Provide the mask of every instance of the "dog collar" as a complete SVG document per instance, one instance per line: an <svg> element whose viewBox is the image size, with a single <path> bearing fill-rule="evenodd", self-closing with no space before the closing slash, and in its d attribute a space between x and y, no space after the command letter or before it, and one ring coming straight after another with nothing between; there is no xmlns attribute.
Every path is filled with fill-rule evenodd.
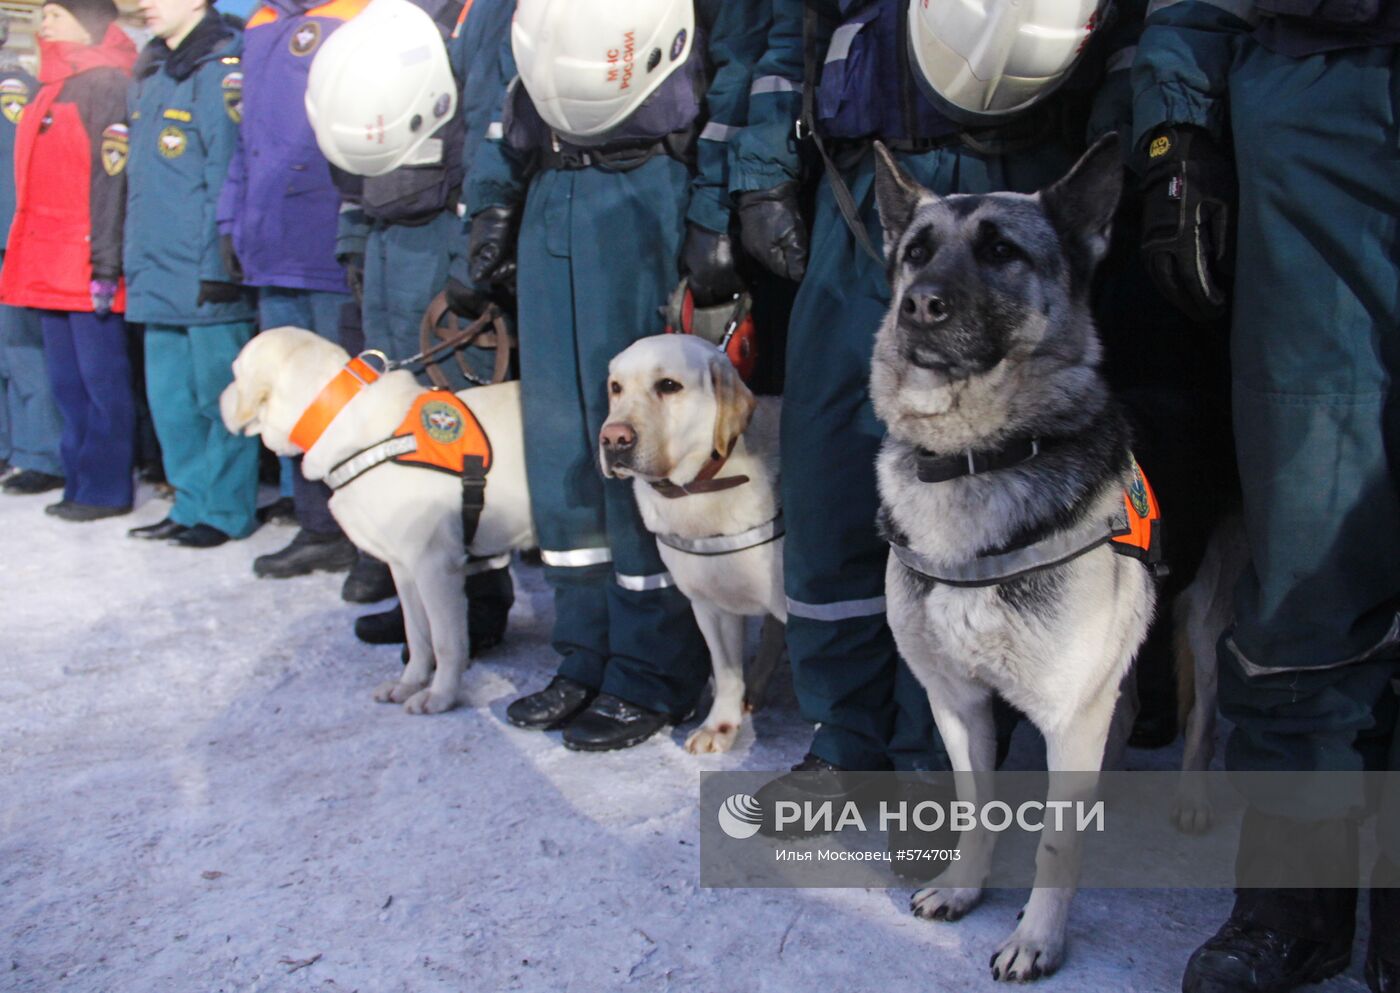
<svg viewBox="0 0 1400 993"><path fill-rule="evenodd" d="M387 370L387 357L377 350L369 350L349 360L346 364L317 395L303 413L289 434L289 440L304 452L309 451L347 404L364 388L379 379L383 370L376 370L364 360L364 356L377 356Z"/></svg>
<svg viewBox="0 0 1400 993"><path fill-rule="evenodd" d="M668 480L653 481L648 484L660 495L669 499L676 499L684 496L721 491L738 487L749 482L749 477L742 475L719 478L715 478L728 459L728 454L722 456L717 452L712 452L711 456L690 483L683 485L676 484Z"/></svg>
<svg viewBox="0 0 1400 993"><path fill-rule="evenodd" d="M970 475L975 475L1013 467L1029 461L1040 454L1041 443L1039 438L1014 438L998 448L990 451L980 452L969 450L953 455L938 455L922 449L916 449L916 472L918 480L925 483L938 483Z"/></svg>
<svg viewBox="0 0 1400 993"><path fill-rule="evenodd" d="M673 549L691 554L709 556L729 554L766 544L784 536L785 530L783 517L780 511L775 518L756 527L733 535L720 535L690 539L671 534L656 534L657 541Z"/></svg>

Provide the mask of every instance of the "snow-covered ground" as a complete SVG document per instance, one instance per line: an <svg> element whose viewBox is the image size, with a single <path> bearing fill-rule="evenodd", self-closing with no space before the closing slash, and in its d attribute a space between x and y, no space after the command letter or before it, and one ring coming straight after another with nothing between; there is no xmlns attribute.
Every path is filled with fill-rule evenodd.
<svg viewBox="0 0 1400 993"><path fill-rule="evenodd" d="M819 991L994 991L986 964L992 948L1011 929L1024 892L994 892L979 911L956 925L922 923L907 912L908 890L706 890L698 887L698 773L708 769L783 769L801 757L809 736L784 683L730 755L696 759L682 751L685 729L673 730L631 751L597 756L566 752L555 736L516 730L503 720L506 703L551 675L550 599L537 571L517 568L519 591L509 642L468 671L465 706L445 716L421 719L370 701L371 688L398 670L397 649L363 647L350 632L355 610L338 600L341 575L254 581L250 560L285 543L292 531L275 526L216 550L194 551L127 540L125 529L160 519L168 506L145 491L133 516L87 525L66 524L41 513L51 496L0 500L0 990L126 993L311 990L326 993L668 990ZM1230 899L1216 892L1087 891L1076 899L1067 966L1039 988L1068 993L1172 993L1188 953L1221 921ZM1361 944L1349 977L1315 990L1360 991ZM1159 768L1173 757L1160 753L1132 759Z"/></svg>

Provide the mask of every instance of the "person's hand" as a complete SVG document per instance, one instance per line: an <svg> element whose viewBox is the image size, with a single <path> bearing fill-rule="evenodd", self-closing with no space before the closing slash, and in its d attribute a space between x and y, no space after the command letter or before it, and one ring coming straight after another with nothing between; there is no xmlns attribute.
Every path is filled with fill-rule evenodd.
<svg viewBox="0 0 1400 993"><path fill-rule="evenodd" d="M101 279L93 279L89 285L90 296L93 306L93 312L100 317L111 313L113 303L118 291L118 284L117 280Z"/></svg>
<svg viewBox="0 0 1400 993"><path fill-rule="evenodd" d="M243 288L237 284L221 281L200 280L196 306L202 306L206 304L222 304L238 302L243 294Z"/></svg>
<svg viewBox="0 0 1400 993"><path fill-rule="evenodd" d="M1159 129L1148 145L1148 164L1142 185L1143 199L1142 257L1149 274L1159 291L1186 315L1201 323L1221 317L1229 307L1228 281L1233 269L1233 215L1236 200L1235 173L1230 159L1203 128L1178 126Z"/></svg>
<svg viewBox="0 0 1400 993"><path fill-rule="evenodd" d="M488 296L450 276L444 289L448 310L461 318L473 321L480 317L491 303Z"/></svg>
<svg viewBox="0 0 1400 993"><path fill-rule="evenodd" d="M680 266L682 273L688 277L690 289L697 307L710 307L732 299L744 289L736 270L731 241L728 235L714 232L695 224L688 224L686 236L681 251Z"/></svg>
<svg viewBox="0 0 1400 993"><path fill-rule="evenodd" d="M777 276L795 281L802 280L808 260L808 235L798 203L798 183L790 180L770 189L740 193L737 198L741 243L748 255Z"/></svg>
<svg viewBox="0 0 1400 993"><path fill-rule="evenodd" d="M512 207L499 206L486 208L474 215L471 221L468 254L469 273L471 280L479 286L494 285L508 285L513 282L516 270L516 248L518 211Z"/></svg>
<svg viewBox="0 0 1400 993"><path fill-rule="evenodd" d="M233 282L240 284L245 281L245 274L235 249L232 236L227 234L221 234L219 240L219 250L223 266Z"/></svg>

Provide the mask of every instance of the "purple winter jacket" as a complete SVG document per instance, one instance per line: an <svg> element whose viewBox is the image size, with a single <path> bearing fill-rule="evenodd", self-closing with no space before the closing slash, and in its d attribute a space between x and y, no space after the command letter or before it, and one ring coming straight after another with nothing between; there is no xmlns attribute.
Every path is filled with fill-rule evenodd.
<svg viewBox="0 0 1400 993"><path fill-rule="evenodd" d="M340 196L332 182L329 165L319 150L303 104L311 62L327 36L365 7L369 0L271 0L249 19L244 33L242 105L239 139L218 204L219 231L231 235L248 285L339 292L346 292L345 274L334 256Z"/></svg>

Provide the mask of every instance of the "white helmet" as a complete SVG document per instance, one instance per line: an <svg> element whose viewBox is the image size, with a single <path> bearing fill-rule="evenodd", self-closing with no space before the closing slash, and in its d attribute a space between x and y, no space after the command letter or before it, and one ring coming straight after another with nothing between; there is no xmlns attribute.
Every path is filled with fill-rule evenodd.
<svg viewBox="0 0 1400 993"><path fill-rule="evenodd" d="M558 132L577 139L598 136L620 125L688 57L696 30L693 0L519 0L512 27L512 47L521 80L541 117Z"/></svg>
<svg viewBox="0 0 1400 993"><path fill-rule="evenodd" d="M350 173L365 176L381 176L403 165L433 164L442 160L441 140L430 137L456 112L457 89L440 28L426 12L406 0L372 0L364 10L330 35L314 57L305 94L305 109L322 153L333 164Z"/></svg>
<svg viewBox="0 0 1400 993"><path fill-rule="evenodd" d="M1102 15L1107 0L910 0L908 11L909 45L921 84L937 107L961 123L994 123L1023 110L1049 94L1071 73Z"/></svg>

